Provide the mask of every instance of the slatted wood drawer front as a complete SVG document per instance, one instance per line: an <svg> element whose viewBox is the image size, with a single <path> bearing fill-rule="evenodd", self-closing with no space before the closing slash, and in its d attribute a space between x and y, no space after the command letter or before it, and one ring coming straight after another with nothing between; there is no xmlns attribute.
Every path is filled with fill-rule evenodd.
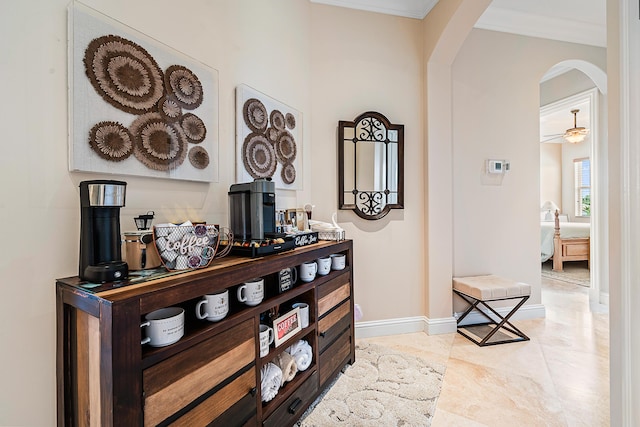
<svg viewBox="0 0 640 427"><path fill-rule="evenodd" d="M315 371L305 382L301 384L295 392L284 402L264 421L263 426L268 427L276 427L291 426L297 420L312 401L318 389L318 375Z"/></svg>
<svg viewBox="0 0 640 427"><path fill-rule="evenodd" d="M318 325L318 343L319 353L323 353L328 345L329 345L338 338L341 334L350 329L352 318L350 307L350 302L348 299L326 316L319 320Z"/></svg>
<svg viewBox="0 0 640 427"><path fill-rule="evenodd" d="M253 318L242 323L188 349L143 371L143 386L145 395L144 418L144 426L154 426L181 410L232 376L246 366L254 363L256 357L255 328ZM242 376L238 378L239 382L234 381L229 384L235 388L248 387L244 391L229 393L228 398L219 400L220 407L208 409L221 414L243 397L252 389L257 386L254 371L253 378ZM216 417L212 415L209 421Z"/></svg>
<svg viewBox="0 0 640 427"><path fill-rule="evenodd" d="M319 295L318 306L318 318L323 316L335 306L344 300L350 297L351 292L350 289L349 274L345 273L330 281L320 286L318 290Z"/></svg>
<svg viewBox="0 0 640 427"><path fill-rule="evenodd" d="M206 426L210 424L213 419L217 420L212 424L226 427L243 426L250 419L255 417L257 407L254 388L256 384L255 371L254 367L251 367L243 374L206 399L197 406L174 422L170 424L173 427L185 427Z"/></svg>
<svg viewBox="0 0 640 427"><path fill-rule="evenodd" d="M345 332L320 355L319 369L320 377L320 387L323 387L327 380L334 377L345 364L350 353L351 345L351 337L349 333Z"/></svg>

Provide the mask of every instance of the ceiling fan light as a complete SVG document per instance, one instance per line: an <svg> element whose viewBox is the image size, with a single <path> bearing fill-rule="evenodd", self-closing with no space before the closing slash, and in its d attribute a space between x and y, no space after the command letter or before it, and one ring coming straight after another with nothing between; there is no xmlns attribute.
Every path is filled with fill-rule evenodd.
<svg viewBox="0 0 640 427"><path fill-rule="evenodd" d="M576 144L582 142L585 138L587 134L587 131L583 128L581 129L577 128L579 129L575 129L567 130L563 137L567 142Z"/></svg>

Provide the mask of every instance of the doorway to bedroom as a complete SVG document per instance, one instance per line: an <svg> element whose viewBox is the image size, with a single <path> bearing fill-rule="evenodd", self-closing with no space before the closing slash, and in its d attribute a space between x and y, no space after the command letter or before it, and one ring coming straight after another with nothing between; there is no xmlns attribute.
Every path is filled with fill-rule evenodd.
<svg viewBox="0 0 640 427"><path fill-rule="evenodd" d="M566 64L553 67L540 82L540 197L541 255L541 280L559 280L589 288L591 306L608 303L608 288L603 291L600 286L602 250L596 223L603 220L597 215L606 215L606 210L597 208L604 205L598 197L602 195L596 191L600 185L598 174L602 160L599 155L606 140L606 117L606 88L603 94L592 78L583 72ZM560 213L557 222L554 214L556 210Z"/></svg>

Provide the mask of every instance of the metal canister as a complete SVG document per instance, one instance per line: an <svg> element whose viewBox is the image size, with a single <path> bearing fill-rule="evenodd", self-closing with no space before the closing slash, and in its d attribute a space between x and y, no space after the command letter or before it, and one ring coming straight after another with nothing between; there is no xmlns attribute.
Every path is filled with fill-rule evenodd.
<svg viewBox="0 0 640 427"><path fill-rule="evenodd" d="M151 269L159 267L162 263L155 246L153 232L150 230L141 230L143 231L125 232L123 241L125 258L130 270L140 270Z"/></svg>

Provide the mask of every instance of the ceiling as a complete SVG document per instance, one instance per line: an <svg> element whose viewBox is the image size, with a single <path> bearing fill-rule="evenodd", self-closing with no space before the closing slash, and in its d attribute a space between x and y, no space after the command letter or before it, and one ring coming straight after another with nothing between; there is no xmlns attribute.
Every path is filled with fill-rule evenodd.
<svg viewBox="0 0 640 427"><path fill-rule="evenodd" d="M606 47L606 0L494 0L474 26L478 28L583 44ZM439 0L310 0L311 2L382 13L418 19L424 18Z"/></svg>

